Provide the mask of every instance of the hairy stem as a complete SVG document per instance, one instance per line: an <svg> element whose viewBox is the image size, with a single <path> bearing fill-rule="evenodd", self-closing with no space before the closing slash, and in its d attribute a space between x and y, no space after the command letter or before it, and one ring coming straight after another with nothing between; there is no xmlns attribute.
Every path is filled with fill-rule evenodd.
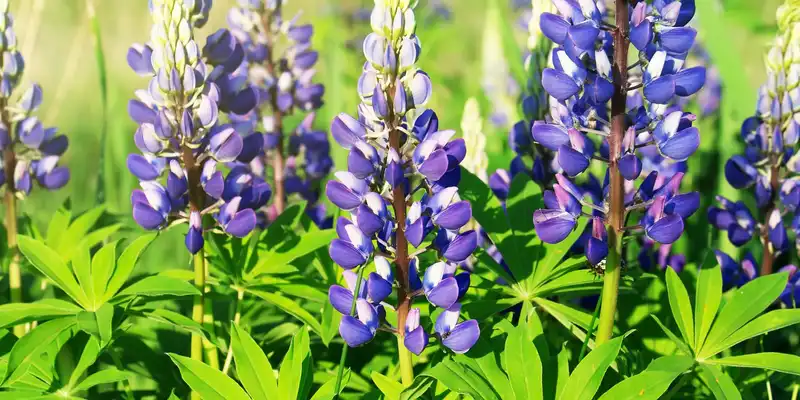
<svg viewBox="0 0 800 400"><path fill-rule="evenodd" d="M272 188L274 195L274 205L278 215L284 211L286 206L285 189L285 173L284 169L285 163L283 129L283 115L278 106L278 87L276 82L270 89L270 104L273 115L273 133L277 135L278 141L276 147L273 151L272 165L273 169L273 184ZM268 55L264 65L271 77L277 82L279 78L279 73L273 53L275 48L276 39L271 30L274 14L280 13L282 1L278 0L274 11L265 11L261 20L261 28L267 40Z"/></svg>
<svg viewBox="0 0 800 400"><path fill-rule="evenodd" d="M397 225L395 233L396 249L395 260L398 285L398 300L397 309L398 320L397 324L398 354L403 385L407 387L413 383L413 368L411 354L405 346L404 340L406 320L411 303L409 276L409 264L408 243L405 235L406 205L406 196L403 185L397 185L392 192L392 204ZM402 132L394 125L389 134L390 147L395 150L398 154L402 154L400 143ZM391 114L389 121L395 120ZM393 93L392 88L388 92Z"/></svg>
<svg viewBox="0 0 800 400"><path fill-rule="evenodd" d="M622 140L626 130L626 108L628 71L627 67L629 40L627 36L628 28L628 6L626 0L616 0L616 27L613 32L614 44L614 52L613 73L614 89L611 108L611 132L608 139L609 145L610 207L608 233L609 254L607 258L602 295L599 325L595 343L599 345L611 339L615 317L621 269L622 232L624 224L625 209L624 200L624 179L621 174L618 165L622 147Z"/></svg>
<svg viewBox="0 0 800 400"><path fill-rule="evenodd" d="M334 400L338 399L341 388L341 384L343 376L344 367L349 347L346 342L344 343L340 359L334 391ZM350 311L350 316L354 315L356 311L356 303L358 296L355 294L360 293L365 267L363 266L358 269L359 271Z"/></svg>

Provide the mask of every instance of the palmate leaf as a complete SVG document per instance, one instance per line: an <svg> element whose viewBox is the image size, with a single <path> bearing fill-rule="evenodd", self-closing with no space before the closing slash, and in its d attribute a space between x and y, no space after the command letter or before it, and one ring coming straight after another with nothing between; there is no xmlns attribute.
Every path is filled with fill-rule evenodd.
<svg viewBox="0 0 800 400"><path fill-rule="evenodd" d="M241 387L235 381L216 369L209 366L199 361L172 353L168 353L173 362L178 366L182 378L192 390L196 392L205 400L249 400L250 398Z"/></svg>
<svg viewBox="0 0 800 400"><path fill-rule="evenodd" d="M707 335L716 316L722 297L722 277L720 267L713 251L708 251L700 268L697 279L697 283L695 299L695 331L694 335L695 339L694 349L702 349Z"/></svg>
<svg viewBox="0 0 800 400"><path fill-rule="evenodd" d="M315 393L311 400L333 400L335 396L336 382L337 377L333 377L321 386ZM343 371L341 383L340 392L346 387L349 382L351 378L352 374L349 368Z"/></svg>
<svg viewBox="0 0 800 400"><path fill-rule="evenodd" d="M112 367L94 373L90 375L83 380L75 387L74 391L79 392L88 390L94 386L119 382L135 377L135 374L127 371L122 371Z"/></svg>
<svg viewBox="0 0 800 400"><path fill-rule="evenodd" d="M36 358L59 338L62 334L75 328L77 319L66 317L48 321L40 325L24 336L17 341L11 351L8 359L8 363L2 381L3 383L16 372L18 368Z"/></svg>
<svg viewBox="0 0 800 400"><path fill-rule="evenodd" d="M677 355L675 356L665 356L655 360L641 373L626 379L614 386L600 397L599 400L657 400L667 391L674 380L692 367L694 361L691 357L685 356Z"/></svg>
<svg viewBox="0 0 800 400"><path fill-rule="evenodd" d="M55 299L45 299L30 303L12 303L0 305L0 329L11 327L19 324L36 320L46 320L54 317L74 315L83 310L72 303L63 300Z"/></svg>
<svg viewBox="0 0 800 400"><path fill-rule="evenodd" d="M583 400L593 398L599 388L603 378L608 368L615 360L621 348L623 340L628 334L615 338L601 345L589 353L576 367L570 376L563 391L559 397L560 400Z"/></svg>
<svg viewBox="0 0 800 400"><path fill-rule="evenodd" d="M100 302L105 302L112 298L119 291L130 276L134 268L136 263L141 255L148 247L156 237L155 233L141 235L128 245L117 260L116 265L112 274L106 285L105 292Z"/></svg>
<svg viewBox="0 0 800 400"><path fill-rule="evenodd" d="M705 346L712 349L762 312L774 302L782 292L788 280L788 273L776 273L770 275L757 278L738 289L727 303L722 308L713 325L705 342Z"/></svg>
<svg viewBox="0 0 800 400"><path fill-rule="evenodd" d="M699 376L703 382L711 391L717 400L741 400L742 398L740 393L733 380L718 367L713 365L708 365L700 364L698 368Z"/></svg>
<svg viewBox="0 0 800 400"><path fill-rule="evenodd" d="M249 274L252 278L262 274L269 273L271 269L288 264L297 259L307 255L322 247L328 245L336 236L334 229L329 229L306 233L300 236L299 241L288 248L284 249L275 249L265 254L259 256L259 261Z"/></svg>
<svg viewBox="0 0 800 400"><path fill-rule="evenodd" d="M800 375L800 356L789 354L768 352L756 353L705 360L705 363L716 365L763 369L796 375Z"/></svg>
<svg viewBox="0 0 800 400"><path fill-rule="evenodd" d="M497 393L492 389L492 385L488 382L479 374L471 369L460 364L449 358L447 358L432 368L422 373L423 375L432 377L436 379L450 390L456 393L469 395L476 400L484 400L501 399Z"/></svg>
<svg viewBox="0 0 800 400"><path fill-rule="evenodd" d="M37 270L44 275L75 301L84 308L89 308L90 304L89 300L76 280L71 270L57 253L41 242L32 238L21 235L18 238L20 250Z"/></svg>
<svg viewBox="0 0 800 400"><path fill-rule="evenodd" d="M800 309L782 309L771 311L758 317L751 321L724 340L712 347L705 346L700 353L700 358L707 358L725 350L748 339L785 327L800 323Z"/></svg>
<svg viewBox="0 0 800 400"><path fill-rule="evenodd" d="M293 338L289 348L281 364L279 375L278 390L278 398L282 399L306 399L310 390L312 382L312 362L309 344L310 340L308 332L305 327L302 327Z"/></svg>
<svg viewBox="0 0 800 400"><path fill-rule="evenodd" d="M501 367L496 356L504 348L505 343L500 336L492 336L494 332L489 329L482 329L480 338L473 347L466 354L459 354L454 357L454 360L465 367L475 371L491 383L493 388L502 399L514 399L514 393L506 373ZM422 379L429 378L423 376L418 378Z"/></svg>
<svg viewBox="0 0 800 400"><path fill-rule="evenodd" d="M374 370L370 375L371 378L374 383L383 394L387 400L399 400L400 396L404 389L404 387L401 383L382 374Z"/></svg>
<svg viewBox="0 0 800 400"><path fill-rule="evenodd" d="M281 294L252 289L247 289L247 292L266 301L298 319L311 328L317 335L322 336L323 332L320 322L316 320L312 314L303 308L296 302L281 295Z"/></svg>
<svg viewBox="0 0 800 400"><path fill-rule="evenodd" d="M669 303L672 311L673 317L677 323L680 332L684 340L692 348L694 344L694 330L693 317L691 305L687 290L676 273L672 268L667 268L666 275L666 280Z"/></svg>
<svg viewBox="0 0 800 400"><path fill-rule="evenodd" d="M98 340L94 336L90 336L86 343L78 361L69 378L66 388L68 392L72 392L72 388L74 388L81 377L95 362L100 354L101 348Z"/></svg>
<svg viewBox="0 0 800 400"><path fill-rule="evenodd" d="M120 301L125 298L133 296L149 297L154 296L188 296L199 295L199 292L195 286L183 280L171 277L159 275L155 275L146 277L132 284L121 291L111 301Z"/></svg>
<svg viewBox="0 0 800 400"><path fill-rule="evenodd" d="M509 380L517 399L523 399L538 400L543 399L543 395L542 378L543 374L542 367L542 361L530 337L524 324L520 324L508 332L504 354L505 356L505 369L508 374Z"/></svg>
<svg viewBox="0 0 800 400"><path fill-rule="evenodd" d="M231 333L231 344L236 367L237 375L250 396L255 400L264 400L279 399L278 394L278 385L271 365L268 359L261 349L248 333L237 325L233 325Z"/></svg>

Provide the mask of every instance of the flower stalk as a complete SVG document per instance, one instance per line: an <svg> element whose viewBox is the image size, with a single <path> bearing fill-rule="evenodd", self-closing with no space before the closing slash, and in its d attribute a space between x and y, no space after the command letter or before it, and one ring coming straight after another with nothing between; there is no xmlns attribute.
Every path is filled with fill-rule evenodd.
<svg viewBox="0 0 800 400"><path fill-rule="evenodd" d="M622 155L622 141L627 129L626 122L626 104L628 88L628 48L630 44L627 36L629 19L627 2L623 0L616 0L616 9L615 13L616 27L613 33L614 46L613 77L614 90L612 98L611 133L608 139L609 147L610 207L608 222L608 243L609 253L606 260L599 325L596 338L597 346L611 339L615 316L621 271L622 247L622 233L624 225L625 207L624 179L621 173L618 162Z"/></svg>
<svg viewBox="0 0 800 400"><path fill-rule="evenodd" d="M269 92L274 128L273 132L277 135L277 143L273 153L272 163L273 169L273 175L274 205L278 216L284 211L286 206L285 179L285 162L283 128L283 114L278 103L278 85L272 85ZM274 52L276 41L275 33L270 28L274 22L273 17L276 13L280 13L282 6L282 0L278 0L275 5L275 9L264 13L262 17L262 31L266 37L267 42L267 46L270 50L264 63L267 72L273 77L277 77L279 73L276 67L276 61L274 57Z"/></svg>

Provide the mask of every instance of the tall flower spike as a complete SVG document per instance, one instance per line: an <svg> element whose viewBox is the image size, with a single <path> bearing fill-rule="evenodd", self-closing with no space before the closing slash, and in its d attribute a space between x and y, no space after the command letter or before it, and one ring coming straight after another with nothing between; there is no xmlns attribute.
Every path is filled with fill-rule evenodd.
<svg viewBox="0 0 800 400"><path fill-rule="evenodd" d="M0 0L0 65L0 165L0 189L4 189L5 216L4 221L8 252L8 266L9 300L14 303L23 302L22 275L17 248L17 201L26 198L35 186L49 190L56 190L66 185L70 178L69 168L59 165L61 156L66 152L68 145L68 137L58 134L56 127L45 127L35 114L43 102L43 89L35 82L23 92L19 86L25 67L24 59L19 51L8 0ZM21 338L26 332L24 326L14 326L14 333Z"/></svg>
<svg viewBox="0 0 800 400"><path fill-rule="evenodd" d="M709 221L719 229L726 230L731 243L737 246L744 246L754 237L758 238L763 248L763 254L760 266L760 275L767 275L778 269L775 264L780 255L789 251L787 225L797 232L797 208L800 203L800 193L797 189L798 169L798 141L800 130L800 13L792 12L792 2L788 1L778 9L779 30L765 59L767 79L759 91L755 115L742 122L741 135L746 147L744 154L732 156L725 164L725 176L730 185L738 189L751 189L758 208L752 211L742 202L734 203L719 197L720 207L711 207L708 212Z"/></svg>
<svg viewBox="0 0 800 400"><path fill-rule="evenodd" d="M236 164L248 168L253 177L262 180L271 175L274 200L267 213L260 213L261 218L278 215L286 208L290 196L295 195L307 201L306 213L320 227L329 227L333 221L326 217L324 205L319 201L321 197L321 183L333 166L327 134L314 128L315 113L323 104L324 86L314 81L316 63L320 55L310 47L315 28L309 24L299 24L297 17L285 21L283 17L283 1L265 0L242 1L228 12L228 22L231 29L231 38L241 49L234 77L228 81L228 86L242 85L252 95L254 106L230 116L239 132L245 132L245 150L238 158ZM297 126L289 126L290 117L304 115Z"/></svg>
<svg viewBox="0 0 800 400"><path fill-rule="evenodd" d="M590 213L592 219L580 243L590 263L604 273L604 286L598 338L599 343L609 340L613 325L620 271L623 235L644 231L648 239L668 245L681 237L685 220L695 211L699 202L699 195L677 193L682 175L662 168L651 168L661 159L651 159L653 154L674 163L684 162L699 147L699 131L693 127L694 116L674 108L667 114L665 105L676 96L685 97L694 94L703 86L705 75L704 67L682 68L697 32L686 26L693 14L692 2L656 3L617 1L607 10L605 2L588 0L578 2L556 1L557 12L542 12L539 26L543 35L553 42L552 65L541 73L541 85L550 96L550 114L532 123L530 133L534 143L558 153L553 166L558 184L544 196L546 209L534 211L533 218L537 233L547 244L563 241L574 229L579 218ZM586 172L594 160L608 164L602 184ZM638 50L638 62L628 66L628 50ZM575 185L568 177L580 179L584 176L589 180L586 185ZM614 30L602 29L614 25Z"/></svg>
<svg viewBox="0 0 800 400"><path fill-rule="evenodd" d="M357 88L361 98L357 118L342 113L331 122L331 133L338 144L349 151L347 171L336 172L337 179L327 182L326 193L333 203L350 214L350 218L341 217L336 228L339 237L331 243L329 251L334 261L346 270L360 271L374 261L376 271L369 274L364 301L358 299L358 316L350 316L342 301L353 297L344 288L333 286L329 295L336 309L346 314L339 331L350 346L360 345L372 339L374 335L365 302L379 308L394 286L400 303L396 305L398 322L380 321L380 324L397 327L403 383L409 385L413 379L409 352L420 354L428 343L429 334L420 323L419 309L411 307L416 298L424 295L435 307L452 308L465 293L469 284L468 272L457 273L458 266L452 262L465 261L478 245L476 232L462 229L471 218L471 205L458 197L457 185L460 178L460 165L470 154L465 139L453 139L455 131L439 130L438 118L432 110L420 111L432 94L431 79L415 65L421 51L420 39L415 35L414 11L407 0L377 1L371 17L372 32L365 38L363 49L366 60ZM476 321L462 323L467 329L450 326L449 321L438 334L456 337L444 344L457 352L467 351L477 339L479 332ZM430 247L417 249L417 253L425 253L425 260L438 259L430 265L419 265L419 259L409 257L409 244L420 247L428 239ZM420 281L418 267L423 267L424 280ZM377 248L388 257L373 255Z"/></svg>

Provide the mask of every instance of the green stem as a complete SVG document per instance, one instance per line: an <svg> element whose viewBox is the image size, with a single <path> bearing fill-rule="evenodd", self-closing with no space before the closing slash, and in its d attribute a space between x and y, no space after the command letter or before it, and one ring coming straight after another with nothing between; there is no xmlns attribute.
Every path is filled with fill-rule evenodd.
<svg viewBox="0 0 800 400"><path fill-rule="evenodd" d="M584 340L580 351L578 361L582 360L585 355L588 348L588 344L591 337L594 332L595 324L600 310L600 306L602 302L599 297L594 311Z"/></svg>
<svg viewBox="0 0 800 400"><path fill-rule="evenodd" d="M792 397L791 400L796 400L798 399L798 395L800 391L800 384L795 384L793 387Z"/></svg>
<svg viewBox="0 0 800 400"><path fill-rule="evenodd" d="M692 377L692 373L691 372L683 374L683 375L676 385L671 388L665 395L662 399L665 400L670 400L689 382Z"/></svg>
<svg viewBox="0 0 800 400"><path fill-rule="evenodd" d="M10 256L9 271L9 277L10 299L11 303L22 303L21 273L17 243L17 228L16 199L12 191L7 188L5 196L6 214L7 245ZM18 337L22 337L26 332L25 325L17 325L13 327L14 334Z"/></svg>
<svg viewBox="0 0 800 400"><path fill-rule="evenodd" d="M342 353L340 359L334 393L334 400L338 399L341 388L341 383L343 375L344 366L349 347L346 342L344 343ZM350 316L354 315L356 311L357 294L360 293L361 286L363 278L364 266L361 266L359 271L353 298L351 305Z"/></svg>
<svg viewBox="0 0 800 400"><path fill-rule="evenodd" d="M241 304L243 300L244 293L244 289L237 289L237 297L235 301L235 312L232 324L231 325L231 333L233 330L234 325L238 326L241 318ZM233 355L231 342L228 346L228 349L225 361L222 369L222 373L227 375L229 369L231 364Z"/></svg>
<svg viewBox="0 0 800 400"><path fill-rule="evenodd" d="M405 337L397 335L400 366L401 378L402 383L404 387L410 387L413 383L414 378L412 358L411 353L405 346L403 342Z"/></svg>
<svg viewBox="0 0 800 400"><path fill-rule="evenodd" d="M595 341L598 346L607 341L611 338L613 329L618 297L619 285L621 271L620 264L622 249L622 241L617 232L612 226L608 230L608 235L609 253L607 257L606 268L604 275L604 280L601 298L600 319Z"/></svg>
<svg viewBox="0 0 800 400"><path fill-rule="evenodd" d="M200 325L203 325L205 302L205 267L204 250L200 249L198 253L193 256L194 276L194 284L199 293L193 300L193 304L192 315L193 321ZM203 362L203 336L198 333L193 333L191 339L191 358L197 361Z"/></svg>
<svg viewBox="0 0 800 400"><path fill-rule="evenodd" d="M212 344L210 340L204 338L202 343L205 354L206 363L210 366L216 369L220 369L219 355L216 346ZM203 320L203 326L205 326L212 335L215 335L214 319L212 303L210 296L205 296L204 301L205 302ZM211 289L207 286L205 287L210 290Z"/></svg>

